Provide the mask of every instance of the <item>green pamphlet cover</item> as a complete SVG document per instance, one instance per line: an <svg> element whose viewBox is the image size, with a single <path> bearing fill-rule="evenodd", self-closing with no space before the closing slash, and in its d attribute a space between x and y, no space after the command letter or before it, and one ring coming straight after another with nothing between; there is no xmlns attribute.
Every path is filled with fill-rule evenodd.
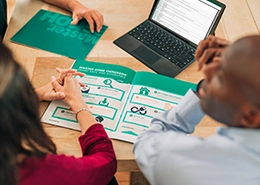
<svg viewBox="0 0 260 185"><path fill-rule="evenodd" d="M84 59L88 54L101 37L108 27L104 25L99 33L97 32L91 33L87 21L84 19L80 20L77 25L71 25L72 18L69 16L45 10L41 10L27 22L11 39L11 41L48 51L73 58L78 59Z"/></svg>

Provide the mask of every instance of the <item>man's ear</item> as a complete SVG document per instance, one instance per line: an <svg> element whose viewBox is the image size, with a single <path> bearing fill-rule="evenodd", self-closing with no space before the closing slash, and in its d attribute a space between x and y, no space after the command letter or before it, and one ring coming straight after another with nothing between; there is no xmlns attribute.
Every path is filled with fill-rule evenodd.
<svg viewBox="0 0 260 185"><path fill-rule="evenodd" d="M260 128L260 108L258 106L250 105L252 106L247 106L243 107L243 108L240 121L241 121L241 126L248 128Z"/></svg>

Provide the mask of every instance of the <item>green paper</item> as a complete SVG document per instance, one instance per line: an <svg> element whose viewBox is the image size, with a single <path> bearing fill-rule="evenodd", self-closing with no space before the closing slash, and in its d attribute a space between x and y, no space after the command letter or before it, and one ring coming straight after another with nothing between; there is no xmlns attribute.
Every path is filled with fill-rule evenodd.
<svg viewBox="0 0 260 185"><path fill-rule="evenodd" d="M69 16L45 10L41 10L24 25L11 39L11 41L48 51L73 58L78 59L85 59L85 58L104 33L108 27L104 25L99 33L97 32L91 33L87 21L84 19L80 20L77 25L71 25L72 18Z"/></svg>

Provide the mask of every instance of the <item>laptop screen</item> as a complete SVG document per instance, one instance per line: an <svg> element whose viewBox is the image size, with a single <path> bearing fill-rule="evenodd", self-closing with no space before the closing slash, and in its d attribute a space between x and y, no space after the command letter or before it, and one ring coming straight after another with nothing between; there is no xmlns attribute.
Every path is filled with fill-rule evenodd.
<svg viewBox="0 0 260 185"><path fill-rule="evenodd" d="M221 10L221 6L216 3L214 3L209 0L159 0L159 1L151 17L152 20L158 23L181 36L184 38L197 45L200 41L204 39L210 34L210 30L214 23L217 18L217 16Z"/></svg>

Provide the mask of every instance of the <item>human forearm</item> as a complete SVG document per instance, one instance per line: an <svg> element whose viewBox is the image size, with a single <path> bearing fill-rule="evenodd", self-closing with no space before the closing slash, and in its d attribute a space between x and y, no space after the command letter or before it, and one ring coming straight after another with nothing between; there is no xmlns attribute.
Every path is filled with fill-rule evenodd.
<svg viewBox="0 0 260 185"><path fill-rule="evenodd" d="M98 123L91 126L86 130L84 134L79 137L80 145L82 149L83 155L92 155L96 153L101 152L108 153L107 155L114 157L115 157L115 154L113 148L112 142L110 138L108 136L102 124L101 124Z"/></svg>
<svg viewBox="0 0 260 185"><path fill-rule="evenodd" d="M89 128L79 139L81 148L82 148L83 156L85 156L90 157L88 161L92 164L93 168L91 170L92 174L91 179L96 184L108 184L108 181L112 178L116 171L117 166L117 162L115 154L111 140L108 136L103 127L102 124L95 124ZM100 179L100 174L103 174L103 178ZM90 181L89 184L91 184Z"/></svg>
<svg viewBox="0 0 260 185"><path fill-rule="evenodd" d="M72 109L76 115L75 115L77 120L80 125L82 134L84 134L88 128L97 122L92 114L89 110L88 105L82 100L78 101L70 102L69 104Z"/></svg>
<svg viewBox="0 0 260 185"><path fill-rule="evenodd" d="M157 124L162 126L162 130L166 131L169 130L173 130L183 132L187 134L188 134L193 132L195 127L203 117L204 115L203 111L201 110L199 102L199 99L195 93L191 90L188 91L188 92L179 104L174 108L161 114L153 119L151 123L151 126Z"/></svg>
<svg viewBox="0 0 260 185"><path fill-rule="evenodd" d="M97 122L89 110L88 112L88 107L85 101L83 100L80 88L80 84L78 80L74 78L73 78L71 74L68 74L64 77L63 84L62 86L58 81L58 80L53 77L51 83L52 86L55 92L60 93L60 92L64 93L65 97L64 95L63 101L69 105L69 106L76 115L76 118L80 125L83 135L85 132L89 127Z"/></svg>
<svg viewBox="0 0 260 185"><path fill-rule="evenodd" d="M190 90L176 107L170 110L165 112L153 119L150 127L138 136L137 140L134 144L134 152L137 163L139 167L146 177L151 184L156 184L155 176L157 175L155 171L155 166L159 157L164 153L161 152L167 149L169 144L177 151L183 147L178 144L188 142L190 137L187 137L187 134L193 132L196 125L197 125L204 115L200 108L199 100L196 94L191 90Z"/></svg>
<svg viewBox="0 0 260 185"><path fill-rule="evenodd" d="M54 5L58 7L60 7L71 12L72 12L75 7L79 5L82 6L84 6L81 3L75 0L43 0L44 2Z"/></svg>

